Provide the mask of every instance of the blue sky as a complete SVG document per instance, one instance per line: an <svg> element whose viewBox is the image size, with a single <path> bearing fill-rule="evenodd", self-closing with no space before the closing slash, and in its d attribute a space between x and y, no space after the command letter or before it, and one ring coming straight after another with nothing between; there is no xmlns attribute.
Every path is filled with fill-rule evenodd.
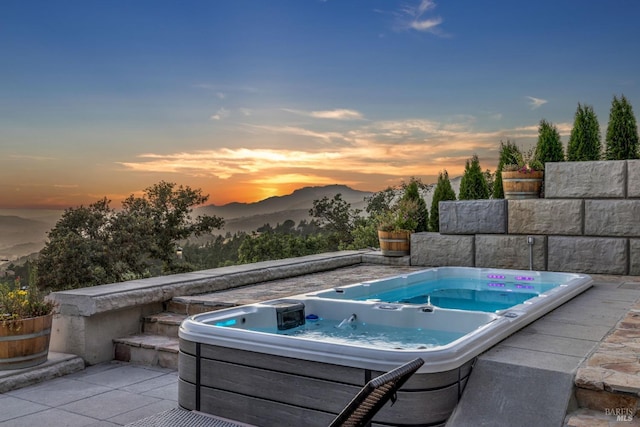
<svg viewBox="0 0 640 427"><path fill-rule="evenodd" d="M0 1L0 150L0 207L65 207L90 203L105 196L116 202L161 180L202 188L216 205L233 201L255 201L308 185L343 184L373 192L415 176L431 183L444 168L453 177L463 172L465 160L477 153L484 169L495 169L500 141L510 139L527 149L535 142L538 122L543 118L556 124L566 144L578 102L594 106L604 140L612 96L624 94L634 107L640 108L639 72L640 4L635 0L447 1L320 0L50 1Z"/></svg>

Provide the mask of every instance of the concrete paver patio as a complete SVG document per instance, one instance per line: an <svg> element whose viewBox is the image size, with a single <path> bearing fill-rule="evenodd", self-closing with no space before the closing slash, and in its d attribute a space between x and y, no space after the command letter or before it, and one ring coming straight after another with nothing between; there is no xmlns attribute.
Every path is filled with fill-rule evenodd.
<svg viewBox="0 0 640 427"><path fill-rule="evenodd" d="M593 378L594 368L613 370L604 373L618 385L628 385L637 382L638 370L637 334L627 331L638 325L640 290L640 277L592 275L595 282L592 288L508 338L478 358L475 382L472 377L450 426L509 425L509 410L522 419L527 406L533 408L529 424L547 427L536 414L563 414L574 380L580 385L591 384L599 394L607 391L607 382ZM91 366L78 372L0 394L0 426L119 426L177 407L177 374L175 370L112 362ZM496 389L490 390L479 379L494 380L493 372L510 372L519 381L530 381L513 387L505 383L500 384L506 391L500 411L495 411L488 400ZM565 426L632 426L637 420L616 423L616 416L604 418L592 411L583 411L567 418ZM549 391L549 398L534 400L528 394L545 381ZM238 290L237 294L227 290L227 298L245 299L250 286ZM602 401L603 408L612 412L621 408L621 402ZM552 399L555 383L563 399ZM638 389L627 389L627 393L637 401ZM479 389L484 399L476 400L471 398ZM623 359L617 359L616 350L623 351ZM322 274L340 275L339 270Z"/></svg>

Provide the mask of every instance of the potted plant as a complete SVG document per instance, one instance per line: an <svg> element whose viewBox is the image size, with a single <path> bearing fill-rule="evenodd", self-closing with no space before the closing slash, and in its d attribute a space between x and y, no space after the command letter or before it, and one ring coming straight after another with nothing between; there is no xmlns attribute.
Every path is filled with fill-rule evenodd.
<svg viewBox="0 0 640 427"><path fill-rule="evenodd" d="M53 312L55 308L55 302L46 299L42 293L35 287L21 287L19 278L13 285L0 284L0 370L19 369L38 365L47 361Z"/></svg>
<svg viewBox="0 0 640 427"><path fill-rule="evenodd" d="M505 164L502 170L502 178L503 190L505 199L527 199L539 197L543 181L544 173L544 167L541 162L533 158L533 152L532 150L524 154L520 153L516 153L516 159L517 163Z"/></svg>
<svg viewBox="0 0 640 427"><path fill-rule="evenodd" d="M402 256L409 255L410 249L410 236L415 230L419 222L420 210L418 203L415 200L404 198L397 202L394 206L382 214L378 219L378 235L382 254L386 256Z"/></svg>

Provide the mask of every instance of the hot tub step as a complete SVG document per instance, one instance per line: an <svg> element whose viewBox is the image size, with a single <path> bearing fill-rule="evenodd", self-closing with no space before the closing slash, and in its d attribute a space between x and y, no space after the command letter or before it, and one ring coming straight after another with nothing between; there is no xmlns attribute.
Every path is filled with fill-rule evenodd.
<svg viewBox="0 0 640 427"><path fill-rule="evenodd" d="M115 349L114 356L115 360L151 366L158 366L177 370L178 366L178 359L179 343L178 338L157 335L145 334L140 334L114 340Z"/></svg>

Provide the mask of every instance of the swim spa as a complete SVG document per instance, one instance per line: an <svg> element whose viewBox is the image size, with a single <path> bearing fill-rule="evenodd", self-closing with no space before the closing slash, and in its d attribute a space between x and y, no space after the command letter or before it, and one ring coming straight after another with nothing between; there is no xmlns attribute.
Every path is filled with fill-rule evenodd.
<svg viewBox="0 0 640 427"><path fill-rule="evenodd" d="M179 402L182 407L226 417L261 426L278 425L326 426L369 379L417 357L426 362L399 391L397 404L382 409L373 420L376 425L443 425L458 402L477 356L519 329L589 288L592 282L589 276L576 274L453 267L441 267L370 281L192 316L184 321L180 329L179 382Z"/></svg>

